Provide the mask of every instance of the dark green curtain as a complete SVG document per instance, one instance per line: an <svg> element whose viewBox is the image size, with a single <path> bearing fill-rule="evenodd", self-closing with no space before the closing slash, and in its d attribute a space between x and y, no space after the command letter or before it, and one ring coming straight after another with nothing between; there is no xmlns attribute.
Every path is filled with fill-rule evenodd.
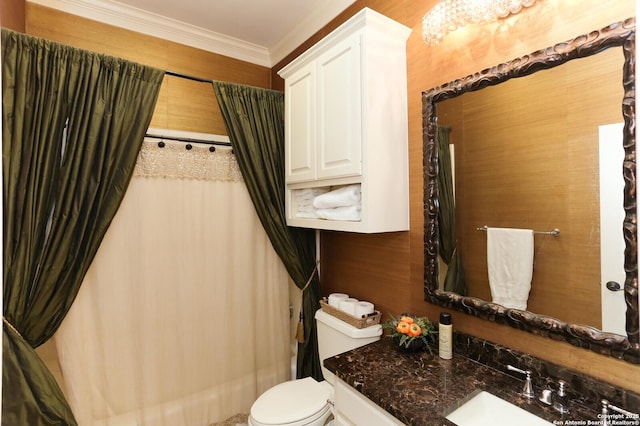
<svg viewBox="0 0 640 426"><path fill-rule="evenodd" d="M144 135L151 119L164 73L163 71L2 29L3 228L4 268L3 285L3 377L2 422L8 425L56 425L77 424L70 409L55 381L33 349L48 340L58 328L74 300L85 274L126 191Z"/></svg>
<svg viewBox="0 0 640 426"><path fill-rule="evenodd" d="M455 200L453 184L453 176L449 143L449 136L450 128L439 126L437 130L438 172L438 192L439 208L438 212L439 234L439 254L448 267L444 285L444 290L466 295L466 281L461 257L456 248L456 241Z"/></svg>
<svg viewBox="0 0 640 426"><path fill-rule="evenodd" d="M297 378L311 377L322 381L322 374L318 356L317 335L314 314L320 307L320 285L316 274L315 231L308 229L288 227L286 223L285 210L284 131L284 94L281 92L229 83L214 82L214 88L239 167L260 220L275 250L284 264L289 274L298 287L303 289L310 277L314 275L309 285L303 292L303 304L304 342L298 345Z"/></svg>

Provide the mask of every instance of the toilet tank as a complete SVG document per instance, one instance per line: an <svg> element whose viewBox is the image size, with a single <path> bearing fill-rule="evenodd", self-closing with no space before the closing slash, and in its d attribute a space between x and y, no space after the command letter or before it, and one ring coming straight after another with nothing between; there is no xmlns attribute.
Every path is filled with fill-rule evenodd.
<svg viewBox="0 0 640 426"><path fill-rule="evenodd" d="M322 365L325 359L373 342L379 340L382 334L382 327L378 324L364 328L358 328L339 319L319 309L315 315L317 327L318 346L320 361L324 378L333 385L335 376Z"/></svg>

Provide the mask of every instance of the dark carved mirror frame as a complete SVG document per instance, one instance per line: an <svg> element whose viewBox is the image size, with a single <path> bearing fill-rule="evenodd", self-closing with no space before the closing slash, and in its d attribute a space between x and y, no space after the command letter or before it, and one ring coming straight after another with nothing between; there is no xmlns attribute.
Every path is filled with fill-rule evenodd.
<svg viewBox="0 0 640 426"><path fill-rule="evenodd" d="M638 296L636 173L635 106L635 18L630 18L602 29L527 55L423 92L423 151L425 228L424 233L424 280L425 300L438 305L462 311L469 314L557 340L563 340L573 345L640 365L640 344ZM622 114L624 119L624 129L623 140L625 156L623 167L625 217L623 227L623 234L625 242L624 264L625 274L624 294L626 306L626 327L627 337L612 333L603 332L590 326L564 322L556 318L508 308L476 298L463 296L438 289L438 275L439 229L437 217L439 206L436 176L438 172L436 143L437 115L436 106L438 102L490 86L496 85L513 78L522 77L538 71L555 67L571 60L593 55L611 47L622 47L624 53Z"/></svg>

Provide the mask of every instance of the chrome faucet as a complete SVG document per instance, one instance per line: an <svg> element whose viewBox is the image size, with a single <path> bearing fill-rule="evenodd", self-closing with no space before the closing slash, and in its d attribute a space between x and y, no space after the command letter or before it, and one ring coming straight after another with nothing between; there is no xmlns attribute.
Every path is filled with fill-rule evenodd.
<svg viewBox="0 0 640 426"><path fill-rule="evenodd" d="M609 401L603 398L601 401L602 408L601 409L601 422L602 420L601 426L611 426L609 410L615 411L628 417L629 418L637 420L640 416L639 414L628 411L609 403Z"/></svg>
<svg viewBox="0 0 640 426"><path fill-rule="evenodd" d="M531 377L532 372L529 370L524 370L508 365L507 368L508 370L517 372L526 375L525 383L522 390L519 394L527 398L534 398L535 394L533 388Z"/></svg>
<svg viewBox="0 0 640 426"><path fill-rule="evenodd" d="M563 414L568 414L569 412L567 390L566 392L567 383L563 380L558 380L559 387L557 392L557 396L553 405L554 409Z"/></svg>
<svg viewBox="0 0 640 426"><path fill-rule="evenodd" d="M548 388L542 390L541 395L538 399L543 403L547 405L553 405L553 390Z"/></svg>
<svg viewBox="0 0 640 426"><path fill-rule="evenodd" d="M567 389L567 383L563 380L558 380L558 385L557 396L553 395L554 390L550 388L544 389L541 393L539 400L543 403L551 406L559 412L563 414L567 414L569 413Z"/></svg>

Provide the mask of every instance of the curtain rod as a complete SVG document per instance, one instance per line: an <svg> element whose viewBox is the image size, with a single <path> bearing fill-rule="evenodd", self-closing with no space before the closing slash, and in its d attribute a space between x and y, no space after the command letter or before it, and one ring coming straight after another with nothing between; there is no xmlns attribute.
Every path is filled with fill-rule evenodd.
<svg viewBox="0 0 640 426"><path fill-rule="evenodd" d="M192 138L178 137L168 136L154 135L147 133L144 138L149 138L163 140L168 140L187 143L195 143L231 147L231 142L216 141L200 139Z"/></svg>
<svg viewBox="0 0 640 426"><path fill-rule="evenodd" d="M144 137L150 138L171 140L173 141L189 143L198 143L211 145L226 146L231 146L231 143L227 142L222 142L206 140L190 138L175 137L152 135L147 133ZM165 70L165 75L176 77L198 82L207 83L213 84L213 80L176 72L168 70Z"/></svg>
<svg viewBox="0 0 640 426"><path fill-rule="evenodd" d="M189 75L172 71L168 70L165 70L165 75L173 76L176 77L190 80L205 83L213 83L213 80Z"/></svg>

